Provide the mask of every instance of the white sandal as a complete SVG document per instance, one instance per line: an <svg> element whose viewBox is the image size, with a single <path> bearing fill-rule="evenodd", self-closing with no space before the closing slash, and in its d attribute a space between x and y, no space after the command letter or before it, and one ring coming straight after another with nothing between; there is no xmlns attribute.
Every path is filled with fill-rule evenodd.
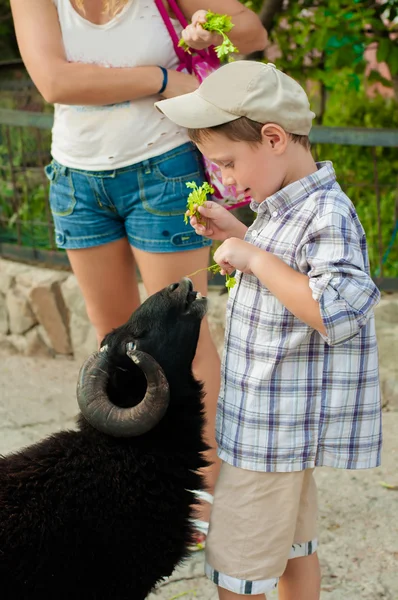
<svg viewBox="0 0 398 600"><path fill-rule="evenodd" d="M198 519L192 519L192 522L197 532L203 534L201 535L207 536L209 527L209 523L205 521ZM192 491L198 499L205 501L212 505L214 500L213 496L209 493L203 490L192 490ZM189 548L192 552L196 551L203 550L205 546L205 542L198 542Z"/></svg>

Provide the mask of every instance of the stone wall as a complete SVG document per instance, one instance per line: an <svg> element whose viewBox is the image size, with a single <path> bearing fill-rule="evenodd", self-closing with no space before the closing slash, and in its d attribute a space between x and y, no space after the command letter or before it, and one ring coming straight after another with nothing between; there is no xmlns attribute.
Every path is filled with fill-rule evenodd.
<svg viewBox="0 0 398 600"><path fill-rule="evenodd" d="M95 333L88 320L84 302L74 275L64 272L34 267L0 259L0 345L3 350L24 355L54 357L58 355L67 355L81 362L96 348L96 338ZM384 407L398 411L398 294L385 295L376 309L376 321L379 346L381 381ZM227 294L220 295L219 289L209 291L209 321L213 337L220 353L223 345L225 306L227 299ZM141 284L140 289L141 298L145 299L145 292Z"/></svg>
<svg viewBox="0 0 398 600"><path fill-rule="evenodd" d="M53 357L57 355L68 355L80 361L84 360L88 355L96 349L96 335L88 319L84 301L74 276L68 272L40 268L0 259L0 343L2 348L10 352L24 355ZM214 290L209 293L210 298L209 321L216 344L221 351L224 332L224 318L227 295L219 296L219 290ZM142 301L147 295L141 283L140 293Z"/></svg>

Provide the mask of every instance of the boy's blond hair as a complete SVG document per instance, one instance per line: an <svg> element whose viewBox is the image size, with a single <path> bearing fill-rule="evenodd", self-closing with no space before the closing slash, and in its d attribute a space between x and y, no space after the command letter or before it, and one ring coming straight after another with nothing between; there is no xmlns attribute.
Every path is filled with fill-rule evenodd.
<svg viewBox="0 0 398 600"><path fill-rule="evenodd" d="M104 12L108 14L113 16L123 8L127 4L128 0L103 0L103 6ZM75 0L75 3L78 9L82 10L84 13L85 9L84 4L84 0Z"/></svg>
<svg viewBox="0 0 398 600"><path fill-rule="evenodd" d="M233 141L245 141L254 144L259 144L263 141L261 131L264 125L245 117L240 118L223 124L208 128L202 129L189 129L188 132L190 138L195 144L200 143L212 133L218 133L223 135ZM309 137L304 135L293 134L287 133L292 141L301 145L307 150L310 150L310 144Z"/></svg>

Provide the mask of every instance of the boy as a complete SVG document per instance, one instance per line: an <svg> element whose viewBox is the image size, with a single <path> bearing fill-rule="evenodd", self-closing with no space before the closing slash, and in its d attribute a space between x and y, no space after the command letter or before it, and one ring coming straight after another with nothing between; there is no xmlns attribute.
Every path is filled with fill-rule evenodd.
<svg viewBox="0 0 398 600"><path fill-rule="evenodd" d="M338 185L331 162L314 163L308 139L313 117L306 94L299 84L272 65L240 60L213 72L194 93L156 103L160 110L174 122L189 129L191 138L205 156L221 167L224 184L235 185L249 197L256 219L248 229L229 212L212 201L199 209L205 224L192 217L191 222L197 233L223 242L213 257L225 273L237 270L237 284L231 291L228 304L222 376L217 419L217 438L222 466L216 489L206 548L206 573L218 586L220 600L232 600L248 594L260 600L279 583L279 600L318 600L320 592L320 578L316 547L316 489L312 471L318 466L352 469L377 467L380 463L381 417L377 349L373 309L380 295L370 276L365 235L352 203Z"/></svg>

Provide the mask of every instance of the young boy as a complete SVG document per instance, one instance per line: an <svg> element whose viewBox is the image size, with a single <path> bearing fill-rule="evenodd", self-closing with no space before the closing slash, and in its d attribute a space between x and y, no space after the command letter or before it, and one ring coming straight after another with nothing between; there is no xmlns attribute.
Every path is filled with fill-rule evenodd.
<svg viewBox="0 0 398 600"><path fill-rule="evenodd" d="M313 470L317 465L356 470L380 465L381 435L381 414L377 349L373 309L379 300L379 292L370 277L365 234L351 201L339 188L331 162L314 163L308 139L313 117L306 94L299 84L272 65L240 60L226 65L209 76L194 93L156 103L160 110L174 122L189 129L191 138L205 156L221 167L224 184L234 185L252 199L251 206L257 217L248 229L229 212L212 201L199 209L205 224L192 217L191 222L196 232L223 243L213 256L225 274L237 270L237 283L229 296L221 386L217 419L217 438L222 466L216 489L206 549L206 573L218 586L220 600L232 600L248 594L260 600L279 583L279 600L318 600L320 592L316 526L317 501Z"/></svg>

